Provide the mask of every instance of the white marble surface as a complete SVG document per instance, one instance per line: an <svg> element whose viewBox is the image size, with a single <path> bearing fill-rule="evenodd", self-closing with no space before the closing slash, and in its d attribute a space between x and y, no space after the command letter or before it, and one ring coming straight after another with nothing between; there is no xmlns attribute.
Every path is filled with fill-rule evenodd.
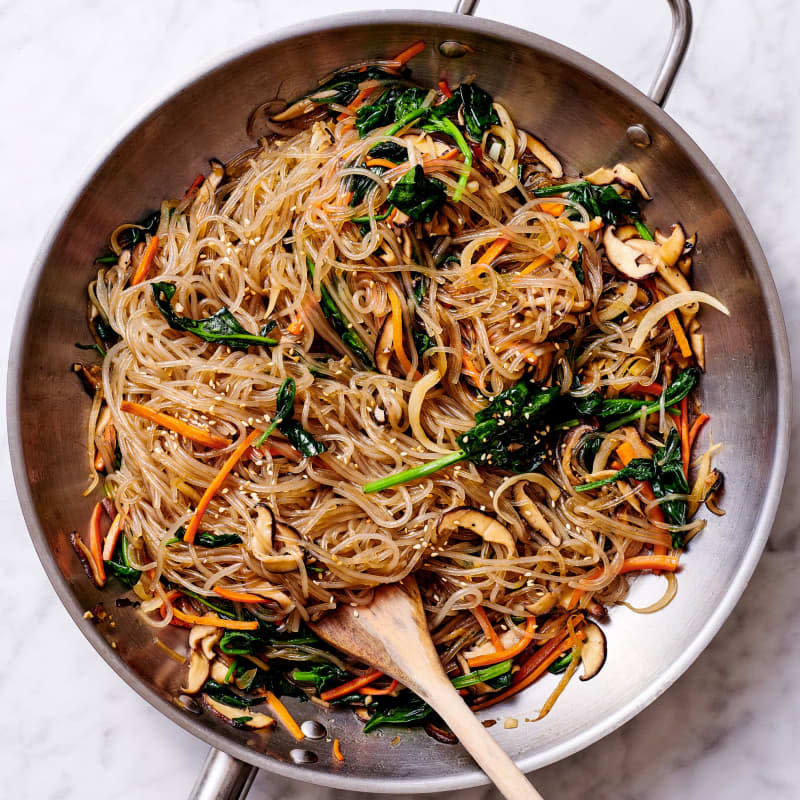
<svg viewBox="0 0 800 800"><path fill-rule="evenodd" d="M109 0L0 0L0 151L3 155L0 236L4 288L0 295L0 339L5 349L25 274L52 215L63 203L86 165L135 109L162 86L190 73L195 59L208 60L271 29L336 10L375 9L375 0L282 3L247 0L113 2ZM800 510L800 460L794 458L773 535L749 590L716 640L675 686L624 728L580 754L536 773L535 782L546 798L606 800L729 798L795 798L800 796L800 685L796 679L800 650L798 514ZM115 676L76 630L52 592L29 543L13 489L5 444L0 455L0 525L13 563L3 569L0 604L4 612L0 678L0 795L11 798L118 799L182 797L187 793L207 748L158 714ZM763 244L782 298L796 358L800 346L799 207L791 182L800 170L800 113L798 103L800 20L793 0L695 0L696 37L667 109L709 155L737 193ZM669 20L665 3L654 0L582 0L558 4L485 0L481 14L535 30L583 51L638 85L647 85L660 55ZM327 800L348 796L260 774L251 797ZM489 788L461 793L465 800L495 797ZM428 8L449 9L452 0L428 0ZM393 1L392 5L412 8L424 3Z"/></svg>

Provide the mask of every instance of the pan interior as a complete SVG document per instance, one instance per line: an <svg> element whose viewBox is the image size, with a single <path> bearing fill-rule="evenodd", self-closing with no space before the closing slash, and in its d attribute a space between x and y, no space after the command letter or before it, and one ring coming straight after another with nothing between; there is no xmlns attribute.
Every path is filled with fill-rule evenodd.
<svg viewBox="0 0 800 800"><path fill-rule="evenodd" d="M530 723L555 681L548 679L508 703L481 714L501 722L491 729L508 753L527 770L554 761L596 740L652 701L699 654L743 588L766 538L785 456L785 354L781 348L781 320L761 253L730 191L680 130L637 92L591 62L545 40L493 23L434 14L386 14L365 25L350 18L303 29L253 50L202 76L147 116L102 163L54 234L34 279L13 352L9 415L17 481L37 548L64 603L104 656L138 691L181 724L212 743L262 767L307 780L371 791L428 791L477 784L484 779L461 748L437 744L421 731L398 731L404 746L392 747L395 731L364 735L351 712L328 712L310 704L293 707L300 719L316 718L340 740L348 759L343 766L331 760L330 745L323 740L308 742L319 761L297 767L288 756L294 744L282 730L264 734L237 730L175 704L184 670L154 645L151 631L127 608L114 609L112 595L95 591L85 577L64 534L86 524L93 499L81 497L86 479L85 423L90 404L68 367L76 358L73 342L85 340L85 288L109 231L122 221L139 218L166 196L179 196L212 156L225 161L251 144L244 129L252 108L277 95L289 98L311 89L317 77L354 60L396 53L419 38L430 44L414 62L414 78L431 86L444 76L452 85L470 74L510 109L518 124L542 138L573 171L624 161L640 174L655 200L647 206L648 219L665 229L675 219L699 234L694 285L722 299L732 315L704 314L708 370L702 383L702 400L713 419L713 438L726 444L717 464L726 475L725 518L712 517L685 557L676 600L654 617L616 608L608 626L608 664L592 682L572 684L544 721ZM644 606L662 589L653 576L636 583L630 600ZM624 132L633 123L645 123L653 142L647 150L631 146ZM446 59L436 45L455 39L473 48L463 59ZM80 615L102 601L116 625L87 623ZM183 651L183 633L170 629L161 635L166 644ZM742 419L760 420L759 438L753 439ZM501 721L513 715L519 722L517 729L505 729Z"/></svg>

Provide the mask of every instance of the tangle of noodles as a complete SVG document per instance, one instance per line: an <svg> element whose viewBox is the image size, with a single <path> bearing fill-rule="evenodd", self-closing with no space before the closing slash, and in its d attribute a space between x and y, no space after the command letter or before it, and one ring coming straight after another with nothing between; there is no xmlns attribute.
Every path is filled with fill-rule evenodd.
<svg viewBox="0 0 800 800"><path fill-rule="evenodd" d="M637 240L656 266L646 280L634 280L610 264L603 240L614 228L568 191L547 193L549 186L581 182L580 178L554 178L553 154L515 125L505 107L494 102L495 120L471 146L471 169L449 135L408 124L389 134L385 124L359 136L352 107L332 101L309 106L307 115L274 123L253 148L213 170L183 200L163 203L154 226L122 224L111 236L113 253L90 286L90 324L105 352L91 416L92 472L100 471L122 525L129 567L143 572L135 589L155 626L174 622L172 612L208 614L204 601L287 635L340 604L368 604L375 587L417 575L433 636L448 670L462 673L477 654L494 651L477 616L484 613L506 648L515 646L534 617L528 653L584 619L626 599L629 559L647 554L668 564L677 535L695 535L703 521L670 522L669 504L691 501L693 511L719 487L705 459L701 486L655 496L638 479L619 479L593 491L577 491L581 484L616 474L625 443L644 459L699 412L690 400L685 421L663 391L691 364L703 360L697 301L720 303L688 288L692 241L684 237L675 259L666 257L669 235L650 242L638 217L616 223L618 242ZM519 475L462 460L425 477L367 495L361 487L399 471L421 466L454 451L490 398L528 377L539 386L557 386L563 402L631 397L636 408L655 402L657 409L612 430L591 412L548 434L551 454L538 469ZM265 429L277 412L278 392L289 377L296 385L294 419L325 451L304 456L279 429L239 458L202 515L198 540L181 542L207 489L245 436ZM247 334L269 336L276 342L235 349L169 325L152 284L174 284L173 312L200 321L226 308ZM444 188L448 199L426 220L384 211L391 188L417 165ZM328 661L358 672L347 660L309 642L262 646L250 660ZM440 525L443 514L465 506L499 523L514 545L510 548L469 528ZM212 448L128 410L134 403L224 441ZM355 100L374 104L392 84L372 81ZM630 180L608 181L624 201L640 200ZM389 142L404 160L373 159L371 149ZM224 593L261 596L262 603L225 605ZM155 236L154 255L139 283L132 280ZM397 64L389 61L383 72L408 85ZM203 545L203 532L225 539L220 546ZM676 577L668 572L668 590L661 608L675 592ZM425 102L436 106L444 96L429 92ZM367 187L353 202L357 181ZM216 651L227 668L231 655Z"/></svg>

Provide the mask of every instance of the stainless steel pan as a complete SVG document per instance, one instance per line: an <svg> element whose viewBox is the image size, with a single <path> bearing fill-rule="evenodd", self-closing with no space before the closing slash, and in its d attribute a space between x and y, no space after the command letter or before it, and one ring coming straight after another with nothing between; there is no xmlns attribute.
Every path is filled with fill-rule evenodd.
<svg viewBox="0 0 800 800"><path fill-rule="evenodd" d="M649 704L691 664L719 628L744 589L760 555L776 509L786 464L790 394L788 349L780 307L764 256L738 202L708 159L661 108L690 37L689 0L670 0L675 25L668 53L649 98L601 66L553 42L508 26L469 17L477 3L461 1L460 13L382 12L365 24L363 14L330 18L281 32L198 77L147 113L93 171L55 226L31 272L11 352L8 405L9 434L16 484L34 544L57 593L77 624L108 663L142 696L181 726L215 747L195 790L194 797L237 797L246 790L252 764L300 780L367 792L432 792L476 785L486 780L460 748L436 744L420 731L403 733L404 748L391 749L389 736L365 736L349 711L329 715L307 703L300 716L315 716L342 741L346 763L333 762L324 740L305 742L317 761L298 765L288 755L294 744L282 730L263 735L233 729L176 702L183 671L154 646L152 634L128 609L117 609L86 580L64 533L85 526L92 498L83 498L87 401L69 370L74 342L85 338L85 287L107 235L121 220L135 219L165 196L177 196L212 156L228 158L248 145L244 126L250 109L278 93L289 98L311 88L318 76L359 59L394 54L421 37L430 45L414 62L414 76L426 83L477 73L482 84L511 110L517 122L544 138L575 171L624 160L637 170L656 199L648 207L648 219L664 226L678 218L700 232L695 285L720 297L733 312L729 319L711 312L704 317L709 370L702 384L703 402L713 415L713 436L727 445L718 462L727 476L726 517L710 519L707 530L691 544L675 602L652 618L622 610L612 614L608 665L593 682L570 687L546 720L507 731L499 724L491 730L525 771L565 757L604 736ZM546 688L534 688L487 716L530 715ZM83 613L102 601L113 611L116 627L84 620Z"/></svg>

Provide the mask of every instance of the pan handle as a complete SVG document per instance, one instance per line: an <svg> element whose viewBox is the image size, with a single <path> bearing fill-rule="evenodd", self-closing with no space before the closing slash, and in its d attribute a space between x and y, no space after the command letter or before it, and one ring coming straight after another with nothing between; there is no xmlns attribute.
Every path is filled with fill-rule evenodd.
<svg viewBox="0 0 800 800"><path fill-rule="evenodd" d="M667 0L672 14L672 30L667 50L648 94L649 98L660 106L664 105L683 61L690 40L692 29L692 14L690 0ZM457 14L474 15L480 0L458 0L455 10Z"/></svg>
<svg viewBox="0 0 800 800"><path fill-rule="evenodd" d="M215 748L211 748L187 800L243 800L247 794L258 770L253 766L237 759Z"/></svg>

